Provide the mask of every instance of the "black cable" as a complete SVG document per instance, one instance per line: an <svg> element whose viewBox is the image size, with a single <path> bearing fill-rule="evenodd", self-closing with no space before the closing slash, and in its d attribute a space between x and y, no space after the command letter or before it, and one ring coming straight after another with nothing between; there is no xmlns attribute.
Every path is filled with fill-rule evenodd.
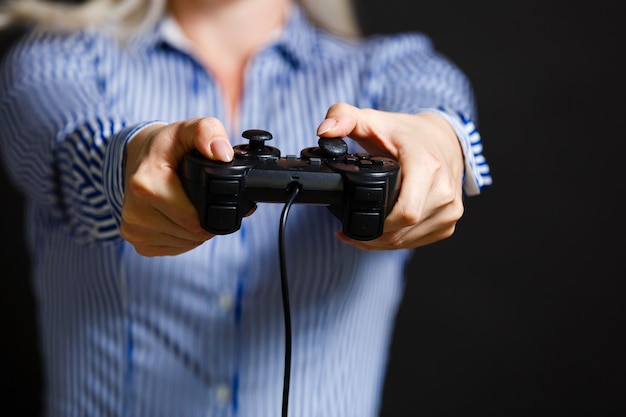
<svg viewBox="0 0 626 417"><path fill-rule="evenodd" d="M291 319L289 297L286 262L285 239L285 229L287 217L290 209L300 191L300 184L294 182L289 185L288 189L290 196L282 211L279 229L279 250L281 281L282 299L283 305L285 329L285 354L284 375L283 392L282 417L287 417L288 413L288 406L290 382L291 356L291 344L292 340L291 327Z"/></svg>

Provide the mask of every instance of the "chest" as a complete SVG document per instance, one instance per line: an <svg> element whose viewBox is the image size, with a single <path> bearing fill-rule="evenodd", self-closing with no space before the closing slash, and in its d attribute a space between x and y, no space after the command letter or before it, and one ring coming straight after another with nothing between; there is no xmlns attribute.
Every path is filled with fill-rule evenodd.
<svg viewBox="0 0 626 417"><path fill-rule="evenodd" d="M120 63L112 74L107 87L114 103L125 114L138 121L157 119L170 122L192 118L210 116L220 119L228 131L234 144L241 142L240 133L247 129L262 129L272 132L274 139L272 144L287 153L298 153L303 147L314 146L317 140L315 133L317 126L324 118L329 107L336 102L346 102L362 106L368 105L358 65L352 64L332 64L307 67L293 63L270 51L261 54L249 62L242 76L237 110L234 115L228 105L229 100L222 84L207 70L190 56L174 51L163 51L142 56L135 56ZM129 89L136 93L128 95Z"/></svg>

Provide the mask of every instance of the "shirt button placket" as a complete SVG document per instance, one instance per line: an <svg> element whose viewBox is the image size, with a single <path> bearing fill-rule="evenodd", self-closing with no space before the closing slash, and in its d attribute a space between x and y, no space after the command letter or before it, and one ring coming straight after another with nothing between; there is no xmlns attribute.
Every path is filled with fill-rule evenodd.
<svg viewBox="0 0 626 417"><path fill-rule="evenodd" d="M230 404L231 398L231 392L230 387L226 384L221 384L216 387L216 391L215 394L218 401L220 403L225 406Z"/></svg>
<svg viewBox="0 0 626 417"><path fill-rule="evenodd" d="M218 300L220 308L226 311L230 311L234 307L235 301L234 296L230 293L223 293L219 295Z"/></svg>
<svg viewBox="0 0 626 417"><path fill-rule="evenodd" d="M228 410L231 406L233 393L230 385L226 382L214 386L214 391L213 391L218 407L222 407ZM224 291L217 296L217 304L224 314L229 314L234 310L236 302L235 295L231 292ZM210 413L209 415L215 415ZM230 413L226 414L230 416Z"/></svg>

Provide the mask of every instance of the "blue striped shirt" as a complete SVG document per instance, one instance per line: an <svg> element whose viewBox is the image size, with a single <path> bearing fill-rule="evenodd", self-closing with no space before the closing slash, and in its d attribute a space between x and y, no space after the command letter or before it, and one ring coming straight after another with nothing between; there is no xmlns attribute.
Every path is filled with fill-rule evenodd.
<svg viewBox="0 0 626 417"><path fill-rule="evenodd" d="M240 131L256 127L273 133L272 145L291 155L316 143L315 130L331 104L338 102L397 112L437 111L453 124L466 156L465 194L473 195L490 182L489 170L482 153L480 137L471 119L475 118L471 86L461 71L434 51L428 38L415 33L371 37L357 42L341 40L315 29L296 7L281 35L253 58L246 69L244 92L237 118L229 121L217 83L174 34L176 27L166 21L124 46L92 29L69 35L30 31L7 56L0 79L0 134L4 164L27 201L27 237L33 260L33 284L37 298L46 386L46 416L237 416L274 417L281 414L285 346L278 249L280 204L261 204L238 232L215 238L180 256L145 258L121 239L118 227L124 192L122 164L125 144L139 129L156 121L171 122L210 114L224 121L234 143L241 143ZM294 205L287 220L286 239L293 335L290 416L364 417L378 414L392 327L403 289L403 276L410 250L367 252L339 242L333 235L341 224L324 206Z"/></svg>

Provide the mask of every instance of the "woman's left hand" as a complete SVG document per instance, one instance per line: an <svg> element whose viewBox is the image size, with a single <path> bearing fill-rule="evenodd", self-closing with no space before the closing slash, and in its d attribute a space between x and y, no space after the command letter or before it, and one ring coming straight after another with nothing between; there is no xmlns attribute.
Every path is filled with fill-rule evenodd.
<svg viewBox="0 0 626 417"><path fill-rule="evenodd" d="M319 126L317 134L322 137L350 137L359 143L369 154L389 156L397 160L401 168L401 188L397 201L385 221L383 235L371 241L352 240L340 231L336 235L343 241L365 250L388 250L419 247L450 237L464 211L462 188L464 168L463 152L454 130L445 119L434 113L405 114L358 108L344 103L339 103L330 107L324 120Z"/></svg>

